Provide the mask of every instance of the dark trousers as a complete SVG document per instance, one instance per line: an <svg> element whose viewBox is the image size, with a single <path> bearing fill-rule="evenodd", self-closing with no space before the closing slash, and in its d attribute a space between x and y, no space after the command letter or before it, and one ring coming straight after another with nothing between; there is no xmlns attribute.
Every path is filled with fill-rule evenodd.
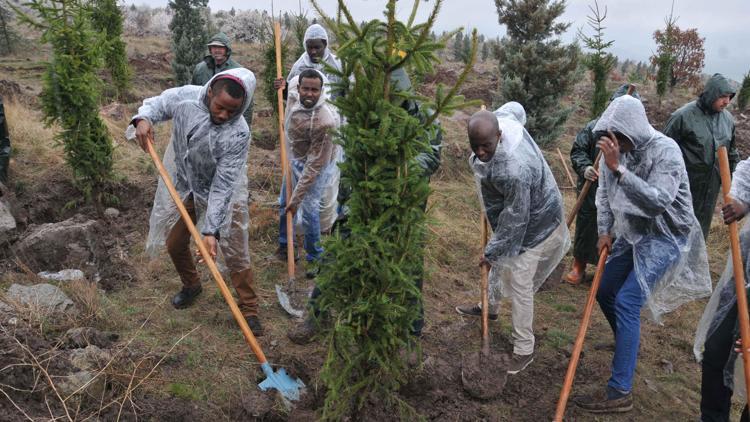
<svg viewBox="0 0 750 422"><path fill-rule="evenodd" d="M705 349L702 362L701 395L700 409L702 422L728 422L731 409L731 400L733 391L724 385L724 370L727 362L734 350L734 344L737 339L735 332L735 327L737 320L737 308L736 303L729 311L715 331L705 342ZM739 421L748 422L748 410L746 406Z"/></svg>

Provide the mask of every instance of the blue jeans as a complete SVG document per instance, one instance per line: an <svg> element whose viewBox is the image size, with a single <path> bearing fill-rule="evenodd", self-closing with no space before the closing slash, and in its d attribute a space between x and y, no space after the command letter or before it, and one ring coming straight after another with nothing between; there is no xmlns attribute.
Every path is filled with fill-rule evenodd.
<svg viewBox="0 0 750 422"><path fill-rule="evenodd" d="M640 317L641 309L647 298L638 281L634 265L633 248L628 246L626 251L608 260L597 295L597 300L615 335L615 351L612 362L611 377L608 382L608 386L624 392L631 392L640 339ZM679 257L680 253L676 247L665 242L650 242L646 240L639 243L639 248L643 247L649 254L649 259L643 260L646 268L639 268L642 277L651 290Z"/></svg>
<svg viewBox="0 0 750 422"><path fill-rule="evenodd" d="M324 251L320 244L321 237L320 232L320 203L323 184L323 178L319 176L316 181L307 192L300 204L297 213L301 213L304 236L303 246L306 252L306 260L309 262L314 261L318 261ZM287 240L286 213L286 182L283 178L281 191L279 199L280 208L279 231L279 244L282 249L286 248ZM304 167L304 163L293 159L292 164L294 174L292 186L295 186L297 180L302 173Z"/></svg>

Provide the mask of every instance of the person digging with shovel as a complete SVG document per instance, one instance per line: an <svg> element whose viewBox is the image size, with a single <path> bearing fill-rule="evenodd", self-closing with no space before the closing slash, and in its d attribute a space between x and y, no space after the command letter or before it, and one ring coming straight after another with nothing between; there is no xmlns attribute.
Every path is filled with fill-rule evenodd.
<svg viewBox="0 0 750 422"><path fill-rule="evenodd" d="M258 306L249 254L248 236L249 216L248 212L247 159L250 137L249 127L242 115L252 103L256 80L252 72L242 67L218 73L203 87L190 85L166 90L158 96L144 100L128 129L128 138L135 138L144 151L154 133L153 124L169 120L173 122L171 140L164 155L163 162L187 210L203 235L203 241L213 258L221 251L230 273L230 277L239 298L238 306L255 336L262 335L263 329L258 316ZM165 245L183 284L182 290L173 297L172 304L177 309L189 307L203 290L190 248L190 235L186 223L181 219L165 185L160 178L151 213L147 249L152 256Z"/></svg>
<svg viewBox="0 0 750 422"><path fill-rule="evenodd" d="M615 348L609 380L605 388L598 387L589 393L572 398L580 408L593 413L626 412L633 408L633 382L640 340L640 313L645 304L656 321L664 314L689 301L709 295L711 288L706 249L700 225L693 212L688 177L679 147L673 140L653 129L649 123L642 102L629 95L624 95L611 102L594 128L602 158L599 164L599 185L596 198L598 234L598 249L608 248L609 254L596 298L614 334Z"/></svg>
<svg viewBox="0 0 750 422"><path fill-rule="evenodd" d="M598 171L594 167L594 163L599 151L593 129L599 119L594 119L587 124L577 135L570 152L570 157L573 168L578 176L577 190L579 194L588 180L591 184L585 199L576 216L576 223L573 247L573 262L570 271L562 278L565 282L575 285L581 283L585 278L587 263L596 266L598 259L598 254L596 246L598 238L596 224L597 212L595 202L597 187ZM622 84L611 96L610 101L626 94L632 84ZM638 93L633 90L630 95L640 100Z"/></svg>
<svg viewBox="0 0 750 422"><path fill-rule="evenodd" d="M740 355L733 352L739 352L739 343L734 344L740 335L737 294L735 283L733 259L730 253L724 271L706 307L697 329L694 347L694 351L697 361L701 362L702 371L700 413L702 422L729 422L732 405L732 398L735 388L735 381L742 383L741 379L735 380L735 364ZM750 159L745 159L737 164L731 183L730 195L732 200L722 207L723 220L727 225L744 218L750 209ZM739 233L739 242L746 283L750 278L750 224L745 223ZM742 412L741 421L749 421L747 404Z"/></svg>
<svg viewBox="0 0 750 422"><path fill-rule="evenodd" d="M515 374L525 369L533 360L534 345L533 324L534 294L560 262L570 246L569 232L564 221L562 197L550 169L538 147L523 126L525 112L519 103L509 103L493 113L485 110L475 113L469 121L468 134L473 153L469 160L477 181L480 199L492 229L492 233L479 265L490 269L489 320L498 319L499 301L501 297L509 297L512 303L513 355L508 367L508 374ZM470 304L456 307L458 314L481 317L481 304Z"/></svg>

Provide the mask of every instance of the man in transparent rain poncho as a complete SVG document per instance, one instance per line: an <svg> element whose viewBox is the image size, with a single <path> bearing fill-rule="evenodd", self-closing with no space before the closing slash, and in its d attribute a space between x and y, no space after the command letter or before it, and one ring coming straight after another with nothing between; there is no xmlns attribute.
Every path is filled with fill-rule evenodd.
<svg viewBox="0 0 750 422"><path fill-rule="evenodd" d="M239 298L238 305L255 335L262 335L262 327L258 318L258 307L250 261L248 241L248 216L247 158L250 141L250 129L242 115L252 102L256 81L252 72L242 67L218 73L204 87L190 85L166 90L161 95L144 100L127 133L135 136L144 151L148 137L153 138L153 124L169 120L173 122L172 135L163 160L175 186L193 220L198 222L198 229L203 235L203 240L212 256L220 249L230 273L230 278ZM163 182L160 178L151 214L147 250L152 256L165 245L184 286L172 301L173 306L178 309L190 306L202 290L199 276L190 249L190 234Z"/></svg>
<svg viewBox="0 0 750 422"><path fill-rule="evenodd" d="M320 242L320 203L326 183L329 179L330 173L336 170L334 155L333 132L339 125L339 117L334 107L327 103L326 77L319 71L308 69L291 80L286 112L285 127L293 189L288 205L286 201L286 183L283 179L280 196L279 251L287 251L287 240L286 213L290 213L300 219L304 234L304 246L308 264L317 264L323 252ZM314 278L317 273L317 267L307 269L307 278Z"/></svg>
<svg viewBox="0 0 750 422"><path fill-rule="evenodd" d="M480 202L493 231L479 265L490 267L489 317L495 321L498 317L500 297L511 298L514 349L508 373L515 374L526 368L533 360L534 343L533 324L534 294L560 262L570 246L569 231L564 223L562 198L552 174L541 152L524 127L525 112L520 104L513 102L505 105L495 112L481 111L474 114L469 122L468 133L473 152L469 161L475 175L480 195ZM481 307L477 303L456 307L457 312L462 315L481 316Z"/></svg>
<svg viewBox="0 0 750 422"><path fill-rule="evenodd" d="M575 397L573 402L587 411L599 413L630 411L633 406L632 390L640 339L640 310L645 304L655 319L691 300L709 295L711 286L705 245L700 225L693 212L687 174L680 150L675 142L652 128L648 122L642 102L629 95L625 95L612 101L595 126L594 131L603 155L599 167L599 186L596 197L599 251L606 247L610 252L597 295L597 300L614 334L615 347L610 376L606 388L597 387L591 394Z"/></svg>
<svg viewBox="0 0 750 422"><path fill-rule="evenodd" d="M739 355L733 352L735 341L739 339L739 326L737 316L737 307L735 281L733 274L732 256L729 252L725 269L707 305L698 327L694 347L695 356L702 366L701 399L701 422L724 422L729 421L734 384L735 363ZM733 200L722 208L725 224L742 219L748 212L750 205L750 160L746 159L738 164L734 173L730 193ZM743 260L746 283L750 278L750 224L745 224L740 231L740 248ZM746 405L740 421L748 421L748 409ZM745 382L740 374L739 383Z"/></svg>
<svg viewBox="0 0 750 422"><path fill-rule="evenodd" d="M305 51L293 65L286 79L280 78L274 81L274 89L285 89L285 98L288 94L287 85L304 71L310 69L321 72L326 78L328 100L333 100L341 94L331 85L340 82L340 77L333 72L342 70L341 62L330 49L327 31L320 24L313 24L308 27L304 35L303 42ZM320 224L322 232L329 232L337 218L337 214L340 173L339 168L335 166L325 177L320 203ZM339 145L334 145L333 155L336 162L343 162L343 148ZM278 251L279 259L286 261L286 249Z"/></svg>

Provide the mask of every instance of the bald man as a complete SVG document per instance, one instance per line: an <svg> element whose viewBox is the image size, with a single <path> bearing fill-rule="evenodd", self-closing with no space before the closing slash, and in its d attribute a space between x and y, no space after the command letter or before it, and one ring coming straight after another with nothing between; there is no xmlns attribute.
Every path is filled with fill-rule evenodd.
<svg viewBox="0 0 750 422"><path fill-rule="evenodd" d="M515 374L526 368L533 360L534 343L533 326L533 295L560 262L570 246L569 232L563 221L562 198L551 172L541 152L522 124L525 119L525 112L519 104L513 102L515 113L503 113L508 107L502 107L495 112L481 111L473 115L468 126L468 134L472 151L470 162L475 175L482 205L493 231L479 264L490 269L489 314L491 320L497 320L500 298L505 297L511 299L513 335L513 357L508 369L508 374ZM455 307L460 315L481 316L479 303Z"/></svg>

